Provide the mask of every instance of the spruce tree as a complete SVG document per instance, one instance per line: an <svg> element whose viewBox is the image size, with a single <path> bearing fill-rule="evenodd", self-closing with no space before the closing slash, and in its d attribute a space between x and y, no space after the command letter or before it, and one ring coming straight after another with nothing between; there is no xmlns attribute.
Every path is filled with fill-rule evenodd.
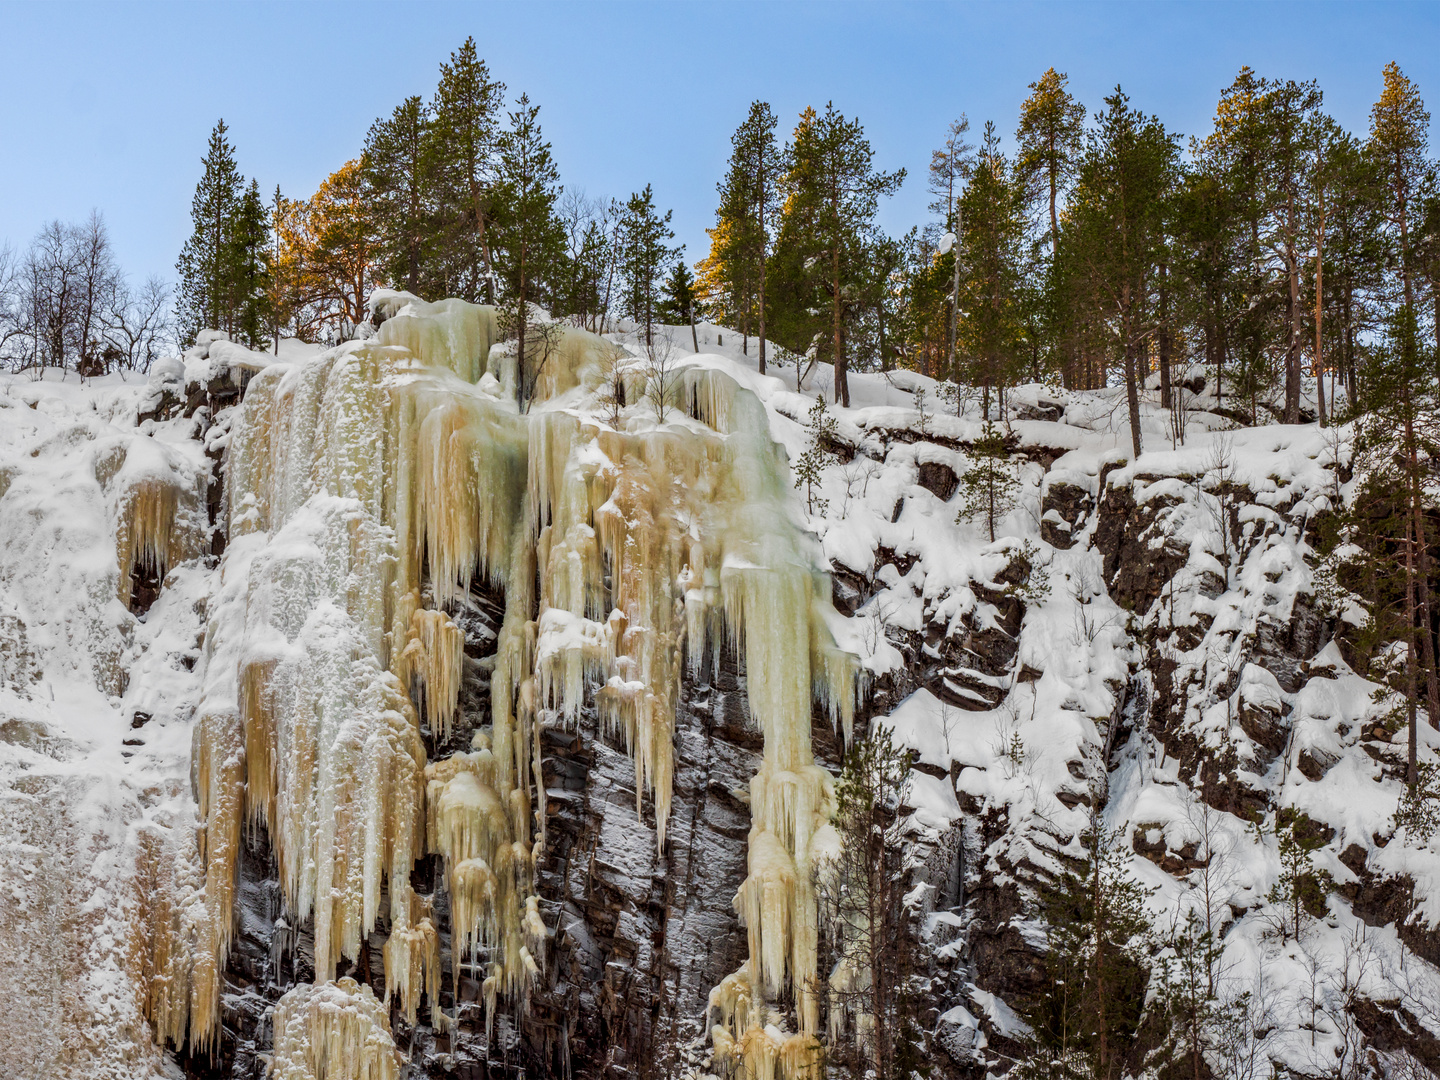
<svg viewBox="0 0 1440 1080"><path fill-rule="evenodd" d="M179 280L176 297L177 323L182 345L189 345L202 328L228 329L232 310L228 305L231 293L229 260L233 252L230 242L232 227L244 195L244 182L236 164L234 149L226 137L228 129L222 118L212 131L203 164L204 170L193 197L191 212L193 231L183 248L176 267Z"/></svg>
<svg viewBox="0 0 1440 1080"><path fill-rule="evenodd" d="M683 250L664 283L664 295L660 309L659 317L662 322L672 325L689 325L692 331L692 343L694 351L698 353L698 336L695 329L695 280L683 258Z"/></svg>
<svg viewBox="0 0 1440 1080"><path fill-rule="evenodd" d="M233 338L254 349L263 348L271 322L270 275L270 213L259 191L258 183L253 179L241 198L233 216L224 246L224 267L223 296L225 328Z"/></svg>

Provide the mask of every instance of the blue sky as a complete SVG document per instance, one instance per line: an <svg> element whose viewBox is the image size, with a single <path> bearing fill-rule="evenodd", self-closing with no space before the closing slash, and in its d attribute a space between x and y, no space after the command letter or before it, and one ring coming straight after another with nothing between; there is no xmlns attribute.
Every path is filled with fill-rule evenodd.
<svg viewBox="0 0 1440 1080"><path fill-rule="evenodd" d="M1220 90L1244 63L1271 77L1318 78L1333 116L1363 132L1385 61L1398 60L1440 116L1440 5L1415 3L785 4L249 3L91 4L0 3L5 45L0 90L0 239L21 247L44 221L103 211L122 261L131 274L172 276L175 257L189 230L188 208L208 133L219 116L228 122L242 169L266 190L307 196L327 173L359 151L368 124L412 92L430 96L440 62L470 34L498 78L537 103L566 185L620 197L651 182L691 260L702 257L731 132L755 97L770 101L787 129L801 108L829 100L864 123L881 168L907 167L910 176L881 219L895 233L925 218L924 168L948 121L965 111L976 131L989 118L1009 137L1028 84L1051 64L1070 75L1072 89L1092 111L1116 83L1174 131L1204 132Z"/></svg>

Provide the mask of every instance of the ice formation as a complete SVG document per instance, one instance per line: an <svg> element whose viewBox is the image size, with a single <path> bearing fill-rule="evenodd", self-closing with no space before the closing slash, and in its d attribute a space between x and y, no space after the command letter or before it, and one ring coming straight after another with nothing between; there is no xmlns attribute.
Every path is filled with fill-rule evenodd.
<svg viewBox="0 0 1440 1080"><path fill-rule="evenodd" d="M135 439L109 445L96 451L93 468L96 480L107 496L115 535L119 601L128 606L132 601L132 572L136 570L162 580L168 569L203 553L208 542L202 477L186 466L179 451L152 439Z"/></svg>
<svg viewBox="0 0 1440 1080"><path fill-rule="evenodd" d="M275 1080L398 1080L401 1062L390 1033L386 1010L369 989L346 977L334 982L316 986L301 984L285 994L275 1006L273 1062L269 1074Z"/></svg>
<svg viewBox="0 0 1440 1080"><path fill-rule="evenodd" d="M388 934L383 951L387 987L412 1023L424 998L435 1016L443 963L433 917L409 886L412 862L427 852L442 854L453 922L450 968L478 974L489 1017L502 998L523 1008L546 941L533 879L545 829L539 760L541 725L573 723L588 703L635 760L639 814L649 793L662 847L671 796L675 713L685 675L703 676L730 647L745 663L751 716L764 733L764 763L753 781L749 876L734 902L748 929L752 960L726 982L715 1044L766 1077L802 1075L815 1057L816 912L811 879L816 837L834 812L831 779L810 755L813 702L849 734L856 660L836 646L825 621L832 611L818 551L794 521L785 461L760 400L721 371L697 365L683 371L665 424L635 404L613 425L600 420L594 392L619 347L575 329L558 330L526 412L517 407L514 351L497 343L494 311L452 300L431 306L402 293L378 293L373 302L379 333L298 363L276 363L256 373L233 422L228 461L229 547L206 638L207 680L195 733L194 774L204 886L165 947L150 1012L163 1036L204 1048L214 1036L217 995L232 932L235 871L243 828L265 827L275 850L288 921L314 920L316 983L276 1014L278 1075L309 1077L388 1041L367 995L331 982L377 927ZM504 615L490 669L490 725L474 729L470 750L427 762L451 740L466 663L464 633L451 616L473 585L504 593ZM799 1034L780 1033L763 1003L793 992ZM170 542L140 514L132 545L148 559Z"/></svg>

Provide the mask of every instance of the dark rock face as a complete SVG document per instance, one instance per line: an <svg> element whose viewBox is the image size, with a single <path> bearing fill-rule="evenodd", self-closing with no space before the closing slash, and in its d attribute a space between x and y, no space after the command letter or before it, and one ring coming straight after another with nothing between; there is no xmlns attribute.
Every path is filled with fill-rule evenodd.
<svg viewBox="0 0 1440 1080"><path fill-rule="evenodd" d="M1094 500L1085 488L1066 482L1052 482L1046 485L1042 500L1041 536L1044 541L1061 550L1068 550L1074 545L1076 536L1085 526L1094 507Z"/></svg>
<svg viewBox="0 0 1440 1080"><path fill-rule="evenodd" d="M1440 1040L1430 1033L1417 1017L1398 1001L1378 1002L1360 996L1352 1008L1351 1013L1360 1029L1375 1048L1384 1052L1406 1051L1433 1075L1440 1072Z"/></svg>
<svg viewBox="0 0 1440 1080"><path fill-rule="evenodd" d="M742 679L728 661L709 685L689 687L677 721L674 793L664 852L657 852L654 814L648 798L637 821L634 768L623 748L605 743L588 714L576 736L547 732L545 774L551 812L539 891L556 918L555 955L526 1026L525 1040L535 1042L534 1019L569 1042L569 1067L576 1076L667 1076L675 1064L664 1055L700 1033L710 990L747 959L747 941L731 903L745 875L749 811L739 797L759 763L762 739L749 725Z"/></svg>
<svg viewBox="0 0 1440 1080"><path fill-rule="evenodd" d="M1188 561L1188 552L1171 541L1163 528L1162 517L1165 510L1178 505L1180 499L1167 495L1156 496L1138 505L1132 488L1128 486L1103 487L1093 544L1103 554L1103 572L1111 597L1122 606L1138 613L1144 613L1161 594L1165 586Z"/></svg>
<svg viewBox="0 0 1440 1080"><path fill-rule="evenodd" d="M1343 862L1359 877L1358 881L1342 885L1339 891L1351 904L1355 914L1371 926L1395 925L1402 942L1417 955L1435 965L1440 965L1440 927L1430 926L1411 918L1415 883L1408 877L1382 877L1367 868L1365 852L1357 845L1350 845L1341 856Z"/></svg>
<svg viewBox="0 0 1440 1080"><path fill-rule="evenodd" d="M959 480L953 470L945 464L936 462L921 462L918 467L918 483L942 501L949 501L957 489Z"/></svg>

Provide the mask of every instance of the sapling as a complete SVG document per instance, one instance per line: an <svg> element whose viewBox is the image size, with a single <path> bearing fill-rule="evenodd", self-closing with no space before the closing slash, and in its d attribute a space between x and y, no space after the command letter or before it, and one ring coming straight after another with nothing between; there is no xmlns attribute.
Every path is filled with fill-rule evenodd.
<svg viewBox="0 0 1440 1080"><path fill-rule="evenodd" d="M916 430L922 435L928 435L930 415L926 408L927 391L923 386L917 386L913 392L917 415Z"/></svg>
<svg viewBox="0 0 1440 1080"><path fill-rule="evenodd" d="M829 414L824 395L820 393L810 411L807 428L808 442L794 468L796 478L794 486L798 489L804 484L808 512L824 515L829 501L815 494L814 489L821 481L824 469L828 462L826 446L833 439L836 429L836 419Z"/></svg>
<svg viewBox="0 0 1440 1080"><path fill-rule="evenodd" d="M672 330L667 327L656 332L652 330L650 340L641 346L644 372L647 380L646 396L655 412L657 423L663 423L667 408L672 404L679 376L678 353L675 346Z"/></svg>
<svg viewBox="0 0 1440 1080"><path fill-rule="evenodd" d="M972 463L959 478L960 508L956 518L957 523L980 516L984 516L990 541L995 541L995 524L1013 508L1018 496L1020 482L1011 464L1003 435L987 422L982 435L972 446Z"/></svg>

